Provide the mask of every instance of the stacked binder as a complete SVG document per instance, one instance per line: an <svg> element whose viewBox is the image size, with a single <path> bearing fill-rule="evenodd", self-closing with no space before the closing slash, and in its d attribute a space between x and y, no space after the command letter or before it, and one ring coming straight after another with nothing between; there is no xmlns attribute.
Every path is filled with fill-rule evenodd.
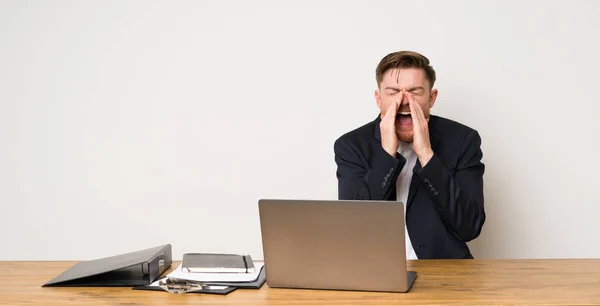
<svg viewBox="0 0 600 306"><path fill-rule="evenodd" d="M82 262L76 264L41 286L46 287L64 286L77 287L96 287L131 286L135 290L161 290L177 294L191 292L203 293L226 294L240 288L259 289L265 282L266 278L263 263L254 263L250 255L202 253L188 253L184 255L181 265L165 276L160 276L172 265L172 248L170 244L134 252Z"/></svg>
<svg viewBox="0 0 600 306"><path fill-rule="evenodd" d="M149 285L135 287L136 290L163 290L176 294L197 292L195 293L203 293L226 294L239 288L254 289L259 289L264 283L265 279L264 263L254 263L250 255L226 254L204 253L188 253L183 256L181 265L164 277L156 281Z"/></svg>

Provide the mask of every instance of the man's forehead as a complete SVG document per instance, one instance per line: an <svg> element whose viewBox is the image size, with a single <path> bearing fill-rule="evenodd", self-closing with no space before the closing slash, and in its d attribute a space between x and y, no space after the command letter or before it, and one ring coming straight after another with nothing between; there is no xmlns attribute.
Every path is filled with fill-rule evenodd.
<svg viewBox="0 0 600 306"><path fill-rule="evenodd" d="M424 72L422 69L412 68L403 68L401 69L397 68L395 69L390 69L384 73L382 81L382 87L390 86L399 87L397 86L408 87L415 87L420 86L425 87L426 83L426 80Z"/></svg>

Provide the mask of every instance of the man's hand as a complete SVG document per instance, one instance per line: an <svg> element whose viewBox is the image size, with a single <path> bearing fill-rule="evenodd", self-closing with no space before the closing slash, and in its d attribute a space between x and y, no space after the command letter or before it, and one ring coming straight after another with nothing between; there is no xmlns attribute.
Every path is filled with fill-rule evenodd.
<svg viewBox="0 0 600 306"><path fill-rule="evenodd" d="M398 137L396 133L396 127L395 122L398 109L404 95L399 93L400 98L389 106L385 114L380 123L380 127L382 143L382 146L385 151L392 156L395 157L399 146L399 142Z"/></svg>
<svg viewBox="0 0 600 306"><path fill-rule="evenodd" d="M428 122L425 117L422 109L420 105L416 102L414 100L410 94L407 94L407 98L409 102L409 104L413 126L413 148L423 168L426 165L432 157L433 153L430 142L428 126Z"/></svg>

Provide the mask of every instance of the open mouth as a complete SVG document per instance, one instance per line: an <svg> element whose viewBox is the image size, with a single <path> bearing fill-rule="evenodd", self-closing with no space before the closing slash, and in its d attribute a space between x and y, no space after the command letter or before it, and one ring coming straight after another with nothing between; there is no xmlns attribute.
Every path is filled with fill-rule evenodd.
<svg viewBox="0 0 600 306"><path fill-rule="evenodd" d="M396 124L401 127L405 127L409 128L412 127L412 121L411 112L409 111L401 111L403 112L398 112L396 116Z"/></svg>

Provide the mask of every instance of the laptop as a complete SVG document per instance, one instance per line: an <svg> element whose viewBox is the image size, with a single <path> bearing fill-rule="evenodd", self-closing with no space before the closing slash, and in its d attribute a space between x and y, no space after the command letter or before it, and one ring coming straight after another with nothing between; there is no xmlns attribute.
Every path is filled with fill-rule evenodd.
<svg viewBox="0 0 600 306"><path fill-rule="evenodd" d="M319 289L365 291L396 292L408 292L416 278L417 272L407 270L405 245L404 204L396 201L290 200L261 199L258 204L267 286L275 288Z"/></svg>

